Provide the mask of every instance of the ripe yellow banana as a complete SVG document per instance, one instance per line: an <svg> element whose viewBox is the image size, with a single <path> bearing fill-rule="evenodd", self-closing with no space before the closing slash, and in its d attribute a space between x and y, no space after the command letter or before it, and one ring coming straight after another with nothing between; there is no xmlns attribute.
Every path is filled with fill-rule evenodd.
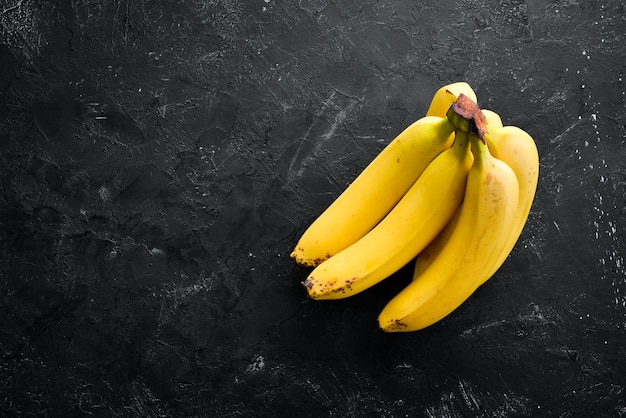
<svg viewBox="0 0 626 418"><path fill-rule="evenodd" d="M468 97L474 102L477 101L475 93L469 84L465 82L455 82L442 87L435 93L426 114L428 116L438 116L442 117L445 116L449 108L461 94L463 94Z"/></svg>
<svg viewBox="0 0 626 418"><path fill-rule="evenodd" d="M303 283L312 299L336 299L348 297L369 288L397 271L417 255L443 228L462 201L468 172L472 164L472 158L469 146L469 138L467 134L457 134L453 146L436 157L400 201L376 227L352 245L325 261L315 268Z"/></svg>
<svg viewBox="0 0 626 418"><path fill-rule="evenodd" d="M405 332L418 330L433 324L446 316L463 303L489 276L502 253L501 249L509 239L518 205L519 187L515 174L509 166L491 155L486 145L483 141L472 135L472 152L474 156L474 162L468 176L465 195L457 221L444 246L429 266L414 280L385 306L378 319L380 328L387 332Z"/></svg>
<svg viewBox="0 0 626 418"><path fill-rule="evenodd" d="M446 244L454 228L460 213L461 207L459 207L453 216L451 220L435 239L417 256L414 266L413 275L414 279L420 276L423 271L425 271L432 261ZM485 117L487 124L487 130L491 129L502 128L502 121L500 117L497 113L483 108L482 112ZM520 202L523 202L522 193L522 187L520 184ZM493 136L495 142L499 136ZM520 178L515 172L519 182L521 182Z"/></svg>
<svg viewBox="0 0 626 418"><path fill-rule="evenodd" d="M537 147L532 137L520 128L513 126L504 126L499 115L492 111L484 109L481 111L485 117L487 124L484 136L491 154L511 167L515 174L519 185L519 199L513 228L508 241L502 248L502 253L499 260L495 265L489 277L491 277L504 262L514 247L522 231L528 217L534 198L538 182L539 168L539 159ZM449 225L440 234L417 258L414 270L414 277L418 276L424 270L444 244L453 226ZM450 224L456 221L457 213Z"/></svg>
<svg viewBox="0 0 626 418"><path fill-rule="evenodd" d="M493 156L509 165L517 177L519 188L519 201L511 233L507 243L503 246L500 258L494 266L490 276L502 265L514 247L522 231L528 217L536 191L539 172L539 159L537 147L532 137L523 130L515 126L493 127L488 125L485 139Z"/></svg>
<svg viewBox="0 0 626 418"><path fill-rule="evenodd" d="M442 87L434 95L426 116L411 125L396 137L363 171L344 191L305 231L290 256L299 264L309 267L314 267L355 242L372 229L393 207L417 179L429 163L440 153L451 146L454 140L453 127L445 117L450 106L462 93L476 101L475 93L466 82L456 82Z"/></svg>
<svg viewBox="0 0 626 418"><path fill-rule="evenodd" d="M435 157L450 147L454 139L452 135L454 127L446 117L427 116L420 119L409 126L379 153L376 157L344 191L306 230L290 255L299 264L310 267L314 267L354 243L372 229L396 204L405 194Z"/></svg>

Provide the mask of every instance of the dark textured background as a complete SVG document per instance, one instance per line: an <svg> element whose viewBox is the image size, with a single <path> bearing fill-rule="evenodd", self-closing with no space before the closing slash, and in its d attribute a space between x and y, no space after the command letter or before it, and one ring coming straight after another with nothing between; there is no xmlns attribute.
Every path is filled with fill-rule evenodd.
<svg viewBox="0 0 626 418"><path fill-rule="evenodd" d="M0 5L0 366L0 408L9 416L234 416L626 417L626 188L625 5L623 0L439 0L409 1L61 0L1 0ZM535 203L520 241L501 270L452 315L420 333L385 335L376 328L376 316L388 300L411 278L404 270L371 290L343 302L310 302L300 283L307 275L287 258L300 233L392 137L424 113L435 89L457 80L467 80L477 92L480 106L498 111L505 123L520 126L536 138L541 158L540 181Z"/></svg>

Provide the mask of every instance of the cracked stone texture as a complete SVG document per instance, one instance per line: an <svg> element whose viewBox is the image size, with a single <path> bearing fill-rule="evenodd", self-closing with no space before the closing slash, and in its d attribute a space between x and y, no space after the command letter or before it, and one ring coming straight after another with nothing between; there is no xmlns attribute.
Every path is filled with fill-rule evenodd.
<svg viewBox="0 0 626 418"><path fill-rule="evenodd" d="M624 48L626 31L625 5L617 1L478 0L372 1L114 1L88 0L60 1L6 0L0 11L0 404L6 416L411 416L444 417L626 416L626 266L626 209ZM507 125L519 125L536 139L542 162L536 200L521 239L501 270L453 314L423 332L386 336L376 329L376 317L387 301L411 279L405 268L373 289L347 300L329 303L309 301L300 283L308 275L287 258L300 233L398 132L423 115L433 94L443 84L466 79L476 90L480 107L497 111Z"/></svg>

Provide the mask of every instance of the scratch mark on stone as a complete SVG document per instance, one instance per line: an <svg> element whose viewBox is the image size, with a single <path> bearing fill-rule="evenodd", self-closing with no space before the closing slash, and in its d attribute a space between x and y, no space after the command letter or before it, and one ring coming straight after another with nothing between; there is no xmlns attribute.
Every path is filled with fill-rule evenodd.
<svg viewBox="0 0 626 418"><path fill-rule="evenodd" d="M335 135L338 128L345 120L349 112L355 105L357 101L351 101L343 107L334 103L335 96L337 95L337 91L333 91L330 95L324 102L322 107L319 111L315 113L313 122L309 127L292 158L289 165L287 173L287 184L302 176L303 171L310 161L311 161L318 155L320 151ZM314 143L313 148L302 160L296 168L296 162L299 158L305 142L310 139L313 130L317 125L317 123L327 111L330 108L332 112L336 107L340 107L331 118L331 124L325 132L321 133Z"/></svg>
<svg viewBox="0 0 626 418"><path fill-rule="evenodd" d="M262 371L265 367L265 360L263 356L259 354L254 357L251 362L247 367L246 369L246 373L256 373Z"/></svg>
<svg viewBox="0 0 626 418"><path fill-rule="evenodd" d="M465 403L472 412L476 412L479 411L479 402L473 390L473 389L469 383L462 380L459 380L459 389L462 396L465 402Z"/></svg>

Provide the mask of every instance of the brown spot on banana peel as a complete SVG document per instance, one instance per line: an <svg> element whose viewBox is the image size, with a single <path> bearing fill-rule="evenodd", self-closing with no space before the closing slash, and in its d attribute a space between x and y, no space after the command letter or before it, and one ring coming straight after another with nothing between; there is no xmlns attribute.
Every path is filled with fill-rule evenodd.
<svg viewBox="0 0 626 418"><path fill-rule="evenodd" d="M332 293L345 293L349 290L351 290L351 284L355 282L359 278L355 277L350 279L343 279L344 286L337 287L337 280L330 281L325 283L319 284L316 278L311 276L304 280L301 284L306 288L309 295L312 299L316 299L324 295ZM318 287L318 290L314 290L315 287Z"/></svg>
<svg viewBox="0 0 626 418"><path fill-rule="evenodd" d="M380 328L384 331L391 331L400 330L408 327L409 326L400 319L392 319L394 320L389 320L386 326Z"/></svg>
<svg viewBox="0 0 626 418"><path fill-rule="evenodd" d="M323 262L331 257L332 254L326 253L324 257L320 257L312 259L310 258L305 258L297 255L296 252L304 253L304 248L299 247L290 254L290 258L300 265L306 267L314 268Z"/></svg>
<svg viewBox="0 0 626 418"><path fill-rule="evenodd" d="M344 286L342 286L338 288L332 290L333 293L346 293L347 290L351 290L352 289L351 285L359 278L355 277L353 278L344 280Z"/></svg>
<svg viewBox="0 0 626 418"><path fill-rule="evenodd" d="M325 283L319 284L316 278L310 275L306 280L301 283L306 289L310 297L314 299L328 292L328 288L333 286L335 283ZM316 286L318 289L315 290Z"/></svg>

